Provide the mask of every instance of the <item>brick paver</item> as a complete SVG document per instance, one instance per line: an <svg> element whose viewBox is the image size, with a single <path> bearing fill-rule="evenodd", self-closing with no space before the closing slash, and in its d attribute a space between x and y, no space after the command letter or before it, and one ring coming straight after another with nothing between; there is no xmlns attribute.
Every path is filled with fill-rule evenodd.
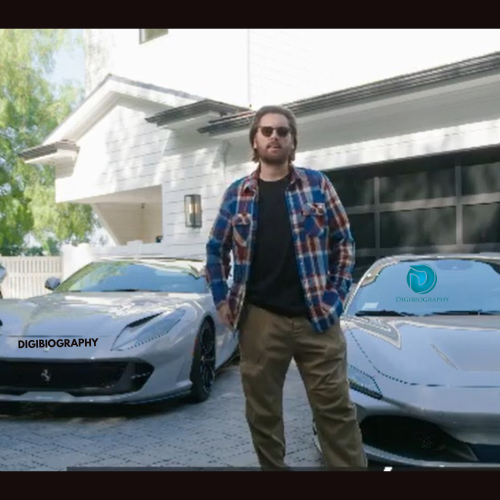
<svg viewBox="0 0 500 500"><path fill-rule="evenodd" d="M251 442L244 414L244 401L237 363L233 363L219 373L210 400L200 404L190 404L183 400L132 408L24 406L20 408L2 405L0 412L0 470L65 470L69 467L227 467L257 467L258 463ZM320 455L314 445L311 426L311 413L297 367L292 363L285 385L284 396L284 407L287 448L287 463L293 467L309 467L318 468L322 466Z"/></svg>

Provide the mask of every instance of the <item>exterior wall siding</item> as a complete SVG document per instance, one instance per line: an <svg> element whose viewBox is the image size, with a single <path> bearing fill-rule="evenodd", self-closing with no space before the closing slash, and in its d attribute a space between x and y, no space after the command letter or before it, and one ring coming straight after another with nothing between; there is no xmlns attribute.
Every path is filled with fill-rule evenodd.
<svg viewBox="0 0 500 500"><path fill-rule="evenodd" d="M161 183L161 174L157 167L165 146L165 132L159 129L153 124L147 123L144 119L163 108L147 105L140 108L123 103L116 106L79 140L80 153L73 169L65 168L56 171L56 189L58 202L79 200L153 185Z"/></svg>
<svg viewBox="0 0 500 500"><path fill-rule="evenodd" d="M193 141L192 149L181 155L165 156L162 161L163 167L167 169L169 174L162 187L163 199L162 213L163 225L163 240L165 252L170 256L198 256L204 252L205 244L213 217L215 205L220 201L221 189L224 184L224 168L222 154L224 144L205 139L197 139L198 144ZM185 227L184 197L189 194L200 194L202 201L202 228Z"/></svg>
<svg viewBox="0 0 500 500"><path fill-rule="evenodd" d="M139 29L85 29L86 65L86 90L88 94L110 73L239 105L256 107L270 103L284 103L453 62L499 50L500 44L496 30L448 30L444 35L442 30L272 29L170 29L168 34L143 44L139 43Z"/></svg>
<svg viewBox="0 0 500 500"><path fill-rule="evenodd" d="M86 91L90 92L110 73L136 80L219 100L236 104L246 103L247 89L247 30L242 29L230 30L208 29L173 29L166 35L143 44L139 43L139 30L93 29L86 30L87 72Z"/></svg>

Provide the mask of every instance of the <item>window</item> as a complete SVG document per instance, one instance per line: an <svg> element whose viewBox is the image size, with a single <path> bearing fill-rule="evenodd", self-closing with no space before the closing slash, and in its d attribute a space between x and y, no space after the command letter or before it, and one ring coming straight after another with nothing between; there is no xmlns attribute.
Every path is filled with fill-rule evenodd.
<svg viewBox="0 0 500 500"><path fill-rule="evenodd" d="M357 292L348 310L348 314L376 315L378 311L386 309L401 312L407 312L418 315L427 314L434 314L450 310L477 310L498 311L500 280L500 266L497 260L482 258L474 259L428 259L404 261L384 268L370 280L364 282ZM433 300L404 301L400 299L410 296L416 296L409 287L408 276L410 269L420 265L430 266L435 272L437 276L437 282L435 287L427 297L446 297L447 301ZM448 333L453 334L451 329Z"/></svg>
<svg viewBox="0 0 500 500"><path fill-rule="evenodd" d="M462 166L462 177L463 195L476 195L494 193L500 192L500 162L497 161L492 163L481 164Z"/></svg>
<svg viewBox="0 0 500 500"><path fill-rule="evenodd" d="M437 199L455 196L455 173L454 166L446 167L434 165L429 161L430 165L435 168L430 168L424 164L419 171L404 173L395 175L395 170L391 176L385 176L380 178L380 202L384 203L403 202L416 200Z"/></svg>
<svg viewBox="0 0 500 500"><path fill-rule="evenodd" d="M348 215L351 226L351 230L356 244L356 248L361 249L371 249L376 247L375 228L375 217L373 213L368 213L366 214L352 214Z"/></svg>
<svg viewBox="0 0 500 500"><path fill-rule="evenodd" d="M498 243L500 240L500 203L492 203L490 204L466 205L463 208L463 222L464 244Z"/></svg>
<svg viewBox="0 0 500 500"><path fill-rule="evenodd" d="M361 173L355 172L325 172L330 179L339 196L344 207L350 207L368 205L374 204L374 177L363 171Z"/></svg>
<svg viewBox="0 0 500 500"><path fill-rule="evenodd" d="M496 147L478 151L476 150L465 152L461 155L460 161L462 176L462 194L466 196L470 195L495 194L500 191L500 148Z"/></svg>
<svg viewBox="0 0 500 500"><path fill-rule="evenodd" d="M443 208L436 208L416 210L383 212L381 214L381 248L412 247L442 245L451 245L456 244L456 207L445 207Z"/></svg>
<svg viewBox="0 0 500 500"><path fill-rule="evenodd" d="M140 32L140 44L145 43L152 40L160 37L164 35L168 34L169 29L141 29Z"/></svg>
<svg viewBox="0 0 500 500"><path fill-rule="evenodd" d="M98 292L102 293L143 291L156 292L187 293L204 293L206 289L206 278L202 275L197 275L186 268L177 266L175 264L157 263L137 263L130 261L117 261L113 262L93 262L84 267L71 276L57 288L57 292Z"/></svg>

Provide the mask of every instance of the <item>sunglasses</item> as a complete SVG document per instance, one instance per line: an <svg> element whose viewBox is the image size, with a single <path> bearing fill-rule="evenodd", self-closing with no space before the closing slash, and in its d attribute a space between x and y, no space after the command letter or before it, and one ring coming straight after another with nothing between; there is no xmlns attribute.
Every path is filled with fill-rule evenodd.
<svg viewBox="0 0 500 500"><path fill-rule="evenodd" d="M262 134L266 137L271 137L273 133L274 130L276 130L278 136L281 138L287 137L287 136L290 132L290 128L283 126L278 127L264 126L260 126L259 128Z"/></svg>

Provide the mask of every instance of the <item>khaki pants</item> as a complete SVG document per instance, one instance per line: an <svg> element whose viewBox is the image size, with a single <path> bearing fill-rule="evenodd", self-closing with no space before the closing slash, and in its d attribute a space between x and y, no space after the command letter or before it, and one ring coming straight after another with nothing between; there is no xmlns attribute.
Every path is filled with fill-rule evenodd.
<svg viewBox="0 0 500 500"><path fill-rule="evenodd" d="M246 400L246 415L256 453L262 469L286 469L283 411L283 389L287 371L293 357L296 363L304 383L316 426L324 460L328 468L341 467L366 467L367 461L362 445L361 435L356 418L356 410L350 399L346 370L346 341L340 326L336 325L323 333L316 332L307 318L290 318L279 316L252 305L246 305L239 325L240 335L240 365L243 388ZM312 422L303 422L304 432L312 432Z"/></svg>

